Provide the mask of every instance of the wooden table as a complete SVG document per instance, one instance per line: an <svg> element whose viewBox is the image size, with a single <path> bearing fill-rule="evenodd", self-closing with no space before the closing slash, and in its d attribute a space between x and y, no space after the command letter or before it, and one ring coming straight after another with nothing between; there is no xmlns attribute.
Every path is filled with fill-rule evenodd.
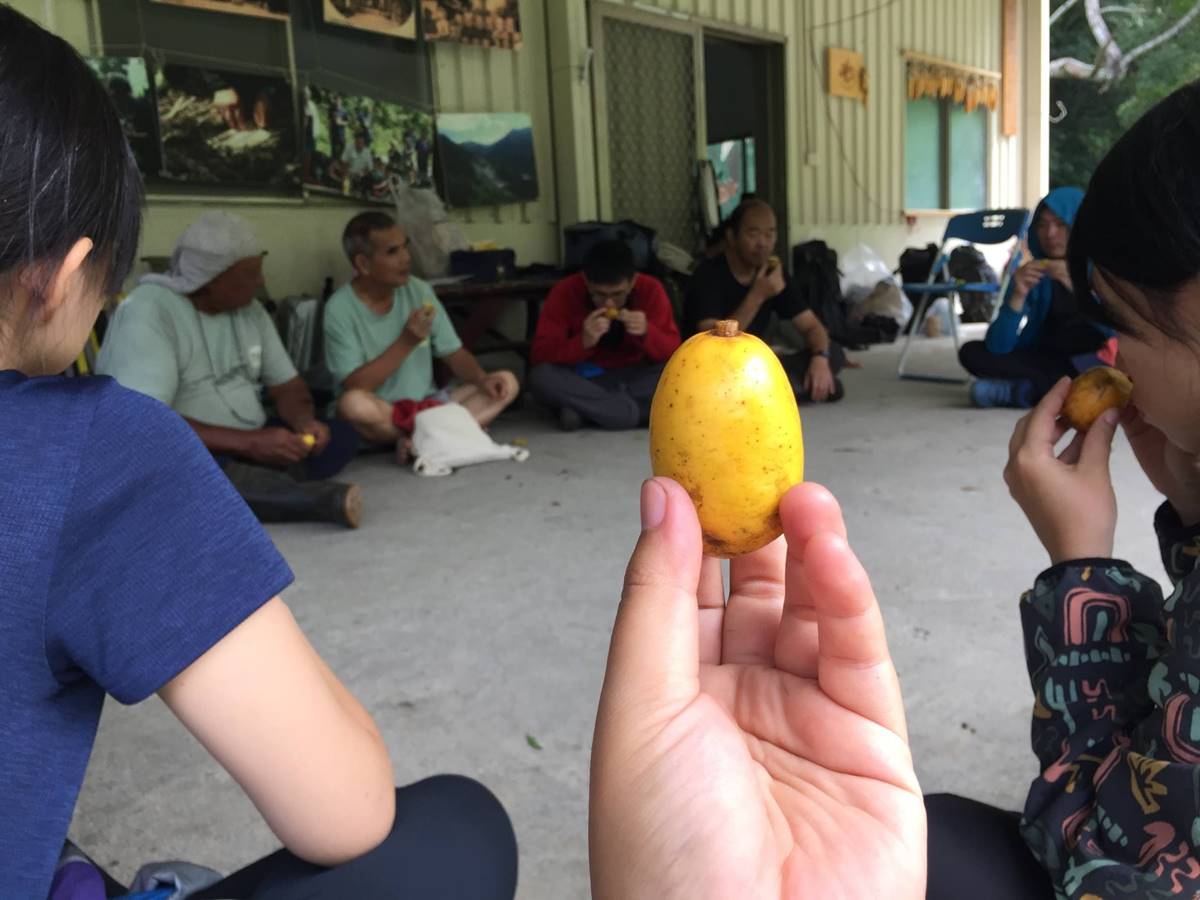
<svg viewBox="0 0 1200 900"><path fill-rule="evenodd" d="M460 338L466 348L474 352L508 350L521 354L527 363L540 305L558 277L513 279L493 282L467 281L438 285L434 289L438 299L449 309L465 314L464 322L455 325ZM525 333L522 340L514 340L498 333L494 328L499 317L509 304L524 303L526 307ZM492 338L484 345L480 344L484 337Z"/></svg>

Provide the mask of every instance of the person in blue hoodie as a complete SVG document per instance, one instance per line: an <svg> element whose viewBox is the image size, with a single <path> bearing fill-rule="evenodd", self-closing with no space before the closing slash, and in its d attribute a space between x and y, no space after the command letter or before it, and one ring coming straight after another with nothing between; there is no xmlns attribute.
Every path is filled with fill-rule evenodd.
<svg viewBox="0 0 1200 900"><path fill-rule="evenodd" d="M1015 271L999 313L988 329L985 340L969 342L961 346L959 357L964 368L976 378L969 391L975 406L1029 408L1037 403L1063 375L1074 375L1079 369L1075 359L1085 357L1083 368L1096 361L1095 355L1111 336L1084 318L1072 290L1066 259L1068 241L1076 213L1085 194L1076 187L1063 187L1052 190L1038 205L1027 240L1031 258Z"/></svg>

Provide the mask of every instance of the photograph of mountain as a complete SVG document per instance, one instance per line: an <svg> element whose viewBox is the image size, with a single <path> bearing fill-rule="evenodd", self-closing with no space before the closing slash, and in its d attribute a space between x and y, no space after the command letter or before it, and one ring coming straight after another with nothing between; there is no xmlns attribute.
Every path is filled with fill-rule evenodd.
<svg viewBox="0 0 1200 900"><path fill-rule="evenodd" d="M466 207L528 202L538 198L538 189L531 118L525 113L481 113L477 114L442 114L437 117L437 144L441 166L444 198L451 206Z"/></svg>

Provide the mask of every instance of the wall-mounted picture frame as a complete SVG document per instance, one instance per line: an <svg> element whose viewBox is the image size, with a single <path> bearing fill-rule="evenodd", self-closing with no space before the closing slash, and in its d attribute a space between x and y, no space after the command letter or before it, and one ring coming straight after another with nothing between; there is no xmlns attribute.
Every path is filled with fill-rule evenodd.
<svg viewBox="0 0 1200 900"><path fill-rule="evenodd" d="M163 164L153 81L146 60L141 57L91 57L86 60L104 86L118 113L124 132L140 171L146 176L156 176L160 174Z"/></svg>
<svg viewBox="0 0 1200 900"><path fill-rule="evenodd" d="M469 45L500 49L520 49L522 41L518 0L422 0L423 34L428 41L454 41Z"/></svg>
<svg viewBox="0 0 1200 900"><path fill-rule="evenodd" d="M436 121L438 150L441 162L444 199L452 206L467 207L529 202L539 197L531 118L526 113L470 113L466 114L439 114Z"/></svg>
<svg viewBox="0 0 1200 900"><path fill-rule="evenodd" d="M417 0L323 0L324 22L398 38L415 40L417 33Z"/></svg>
<svg viewBox="0 0 1200 900"><path fill-rule="evenodd" d="M154 73L159 125L162 140L164 174L171 179L197 184L250 185L277 187L296 186L299 170L291 86L284 76L222 70L168 62Z"/></svg>
<svg viewBox="0 0 1200 900"><path fill-rule="evenodd" d="M286 22L290 16L290 0L152 0L157 3L201 10L272 19Z"/></svg>
<svg viewBox="0 0 1200 900"><path fill-rule="evenodd" d="M397 178L410 187L433 187L433 157L435 149L434 118L430 112L368 97L341 93L311 83L304 85L302 180L307 188L385 203L391 203L391 179Z"/></svg>

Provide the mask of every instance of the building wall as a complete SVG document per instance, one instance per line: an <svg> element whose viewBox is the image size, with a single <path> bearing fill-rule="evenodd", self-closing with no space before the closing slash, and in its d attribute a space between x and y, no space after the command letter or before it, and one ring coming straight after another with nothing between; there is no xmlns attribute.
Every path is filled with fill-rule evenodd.
<svg viewBox="0 0 1200 900"><path fill-rule="evenodd" d="M904 246L938 240L946 224L944 215L921 215L912 229L905 224L903 191L905 183L904 134L906 87L904 51L909 50L969 66L998 71L1001 65L1001 0L899 0L888 5L882 0L640 0L640 9L649 6L695 18L717 27L724 24L782 36L787 40L786 67L788 110L789 234L792 243L819 236L843 252L860 241L872 245L887 261L894 261ZM1024 199L1022 136L1001 138L998 111L991 116L990 201L993 206L1020 205ZM825 91L825 51L830 45L862 52L870 81L869 102L829 97ZM1035 61L1026 77L1041 78ZM610 0L618 5L633 7L636 0Z"/></svg>
<svg viewBox="0 0 1200 900"><path fill-rule="evenodd" d="M821 236L842 252L862 240L891 262L906 245L938 239L944 226L943 216L924 216L910 229L903 219L905 70L901 51L907 49L982 68L1000 69L1000 0L902 0L880 7L882 0L641 0L641 4L715 24L768 32L785 38L789 150L787 206L791 241ZM521 263L558 261L560 225L596 216L595 138L587 69L588 7L586 0L521 0L524 49L513 52L439 43L432 50L436 104L440 111L524 111L533 117L540 195L535 203L451 212L471 239L492 239L515 248ZM220 204L247 217L259 228L270 251L265 272L275 295L317 291L326 275L341 281L349 272L338 248L341 228L357 207L327 198L281 201L249 197L222 199ZM1036 108L1045 66L1036 58L1026 62L1022 136L1000 139L998 117L993 115L990 185L994 205L1015 204L1045 179L1030 167L1046 165L1037 149L1044 141L1044 118ZM872 86L867 106L824 94L824 51L831 44L863 51ZM143 254L166 255L180 230L214 202L152 196L148 206ZM54 29L86 53L88 46L88 0L14 0L17 8ZM1022 0L1023 17L1044 9L1047 0ZM1036 20L1024 23L1026 43L1037 43ZM634 0L611 0L618 5L633 6Z"/></svg>

